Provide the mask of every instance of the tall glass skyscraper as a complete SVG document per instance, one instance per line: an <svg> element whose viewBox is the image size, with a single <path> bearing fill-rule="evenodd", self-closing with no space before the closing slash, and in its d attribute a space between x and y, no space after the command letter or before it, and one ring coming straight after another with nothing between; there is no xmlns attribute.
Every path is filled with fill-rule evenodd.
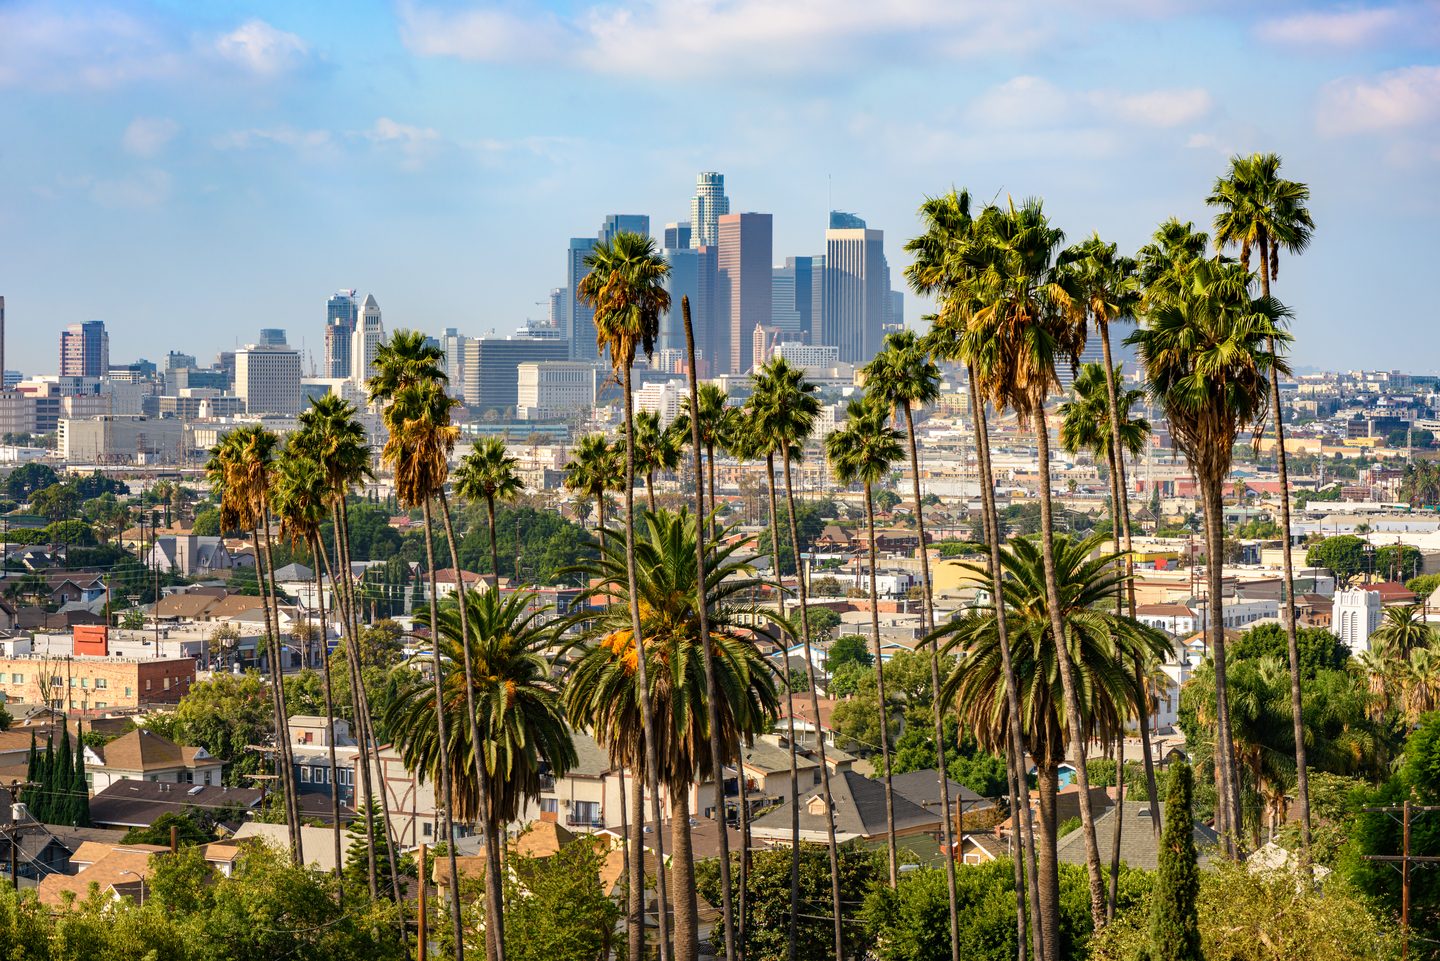
<svg viewBox="0 0 1440 961"><path fill-rule="evenodd" d="M697 180L697 192L691 203L690 247L715 246L719 241L719 218L730 213L729 199L725 194L724 174L708 171L699 173Z"/></svg>
<svg viewBox="0 0 1440 961"><path fill-rule="evenodd" d="M351 354L352 337L359 317L359 305L356 289L346 289L333 294L327 301L327 310L325 334L325 365L327 377L341 379L350 377L352 373Z"/></svg>
<svg viewBox="0 0 1440 961"><path fill-rule="evenodd" d="M889 278L883 250L883 230L844 227L827 229L824 291L819 335L815 342L838 347L840 361L857 364L868 362L879 349L889 308Z"/></svg>
<svg viewBox="0 0 1440 961"><path fill-rule="evenodd" d="M59 372L61 376L96 377L106 376L109 366L109 339L103 321L96 320L72 325L61 333Z"/></svg>

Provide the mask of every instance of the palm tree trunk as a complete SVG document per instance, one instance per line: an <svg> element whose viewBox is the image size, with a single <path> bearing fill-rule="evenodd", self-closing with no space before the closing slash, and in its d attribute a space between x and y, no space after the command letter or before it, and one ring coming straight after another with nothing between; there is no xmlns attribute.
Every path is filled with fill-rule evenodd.
<svg viewBox="0 0 1440 961"><path fill-rule="evenodd" d="M791 829L790 889L787 936L787 961L797 961L797 926L800 909L799 898L800 843L799 820L800 803L793 690L790 681L788 645L784 651L781 680L785 692L786 709L790 722L787 743L790 766ZM770 559L776 575L778 613L783 618L785 614L785 596L784 592L773 452L766 454L767 489L772 550Z"/></svg>
<svg viewBox="0 0 1440 961"><path fill-rule="evenodd" d="M348 622L345 631L349 648L349 669L351 688L352 712L358 746L358 783L353 807L363 815L365 821L368 892L372 901L378 898L378 878L373 826L373 812L369 802L374 798L371 765L370 741L366 734L368 720L363 679L363 658L359 635L360 615L355 597L348 536L348 512L342 495L332 508L336 537L337 566L344 571L343 587L338 595L343 601ZM359 797L362 790L365 801L362 811ZM332 584L338 584L334 577L332 572Z"/></svg>
<svg viewBox="0 0 1440 961"><path fill-rule="evenodd" d="M1021 799L1019 814L1026 859L1026 873L1030 910L1030 924L1034 955L1037 961L1054 961L1057 956L1047 953L1046 932L1042 923L1041 895L1038 877L1034 824L1029 796L1018 688L1008 636L1008 621L1004 601L999 519L994 494L994 481L991 463L986 406L972 367L967 369L972 418L975 431L978 475L980 480L983 520L989 548L988 554L990 581L1005 682L1010 754L1015 758L1017 783Z"/></svg>
<svg viewBox="0 0 1440 961"><path fill-rule="evenodd" d="M656 509L656 505L653 481L653 471L647 471L645 477L647 501L649 510L653 513Z"/></svg>
<svg viewBox="0 0 1440 961"><path fill-rule="evenodd" d="M644 776L637 771L631 774L631 797L634 816L630 822L627 843L629 886L628 891L629 912L627 928L631 961L643 961L645 954L646 891L648 882L644 865ZM643 759L643 747L639 753Z"/></svg>
<svg viewBox="0 0 1440 961"><path fill-rule="evenodd" d="M1311 861L1311 826L1307 760L1304 733L1302 693L1294 596L1294 580L1291 554L1292 532L1288 476L1288 457L1284 443L1283 411L1276 366L1270 366L1271 403L1275 424L1277 469L1281 492L1282 569L1283 573L1281 619L1286 631L1291 688L1291 705L1295 746L1296 770L1296 796L1301 836L1300 866L1303 872L1309 873ZM1260 256L1262 292L1266 298L1270 298L1270 251L1268 242L1261 247ZM1273 337L1267 339L1268 350L1273 355L1276 351Z"/></svg>
<svg viewBox="0 0 1440 961"><path fill-rule="evenodd" d="M689 785L681 782L670 789L670 809L672 848L671 852L672 868L670 879L675 920L674 931L676 961L696 961L698 954L698 918L696 900L694 896L694 864L689 811ZM719 825L723 834L724 826L723 820Z"/></svg>
<svg viewBox="0 0 1440 961"><path fill-rule="evenodd" d="M327 727L327 737L331 792L335 871L339 893L339 902L343 905L343 865L339 792L336 776L338 772L335 746L335 719L330 670L323 587L322 566L328 567L327 557L318 535L314 535L311 539L319 618L322 671L322 685Z"/></svg>
<svg viewBox="0 0 1440 961"><path fill-rule="evenodd" d="M1039 459L1042 554L1047 604L1063 689L1069 741L1076 765L1076 779L1079 789L1079 807L1085 846L1092 915L1096 930L1105 925L1105 896L1086 767L1087 744L1066 628L1061 610L1055 566L1050 481L1050 456L1048 431L1043 396L1036 399L1032 411Z"/></svg>
<svg viewBox="0 0 1440 961"><path fill-rule="evenodd" d="M1117 737L1116 752L1116 807L1113 839L1109 873L1109 883L1107 903L1107 920L1113 922L1117 905L1122 832L1125 819L1124 796L1125 731L1122 723Z"/></svg>
<svg viewBox="0 0 1440 961"><path fill-rule="evenodd" d="M601 554L603 555L605 543L605 518L604 495L603 491L596 496L597 510L597 534L598 542Z"/></svg>
<svg viewBox="0 0 1440 961"><path fill-rule="evenodd" d="M669 961L671 953L665 877L666 873L662 831L663 815L659 790L659 762L656 742L654 713L650 698L647 661L639 605L635 540L634 494L635 462L633 395L631 365L626 362L623 366L623 385L625 412L626 460L624 491L626 514L626 547L627 593L637 657L637 679L641 693L642 724L645 735L645 767L646 787L650 790L653 822L653 841L656 853L659 951L660 961ZM643 821L637 810L637 822Z"/></svg>
<svg viewBox="0 0 1440 961"><path fill-rule="evenodd" d="M449 756L450 744L447 733L446 708L443 691L443 662L440 653L437 616L438 598L436 584L432 521L430 499L427 495L422 500L422 511L425 528L425 543L430 595L429 616L430 639L437 721L437 751L443 804L442 825L446 841L451 883L449 885L451 918L456 961L463 961L464 941L463 907L460 895L460 877L457 865L453 814L456 796L453 788Z"/></svg>
<svg viewBox="0 0 1440 961"><path fill-rule="evenodd" d="M1052 952L1051 961L1058 961L1058 949L1060 941L1058 860L1056 845L1058 833L1057 814L1057 800L1059 788L1058 767L1056 760L1048 759L1042 762L1037 759L1037 779L1040 834L1036 844L1038 885L1042 893L1039 922L1044 931L1044 943Z"/></svg>
<svg viewBox="0 0 1440 961"><path fill-rule="evenodd" d="M737 916L737 950L733 956L741 961L748 957L748 944L749 924L748 911L750 903L749 890L750 858L750 830L748 804L748 785L744 765L744 740L742 735L737 754L738 815L741 848L739 862L739 900Z"/></svg>
<svg viewBox="0 0 1440 961"><path fill-rule="evenodd" d="M1017 760L1012 751L1007 749L1005 753L1007 777L1008 799L1012 828L1009 848L1012 862L1016 906L1017 934L1016 948L1018 961L1026 961L1027 944L1026 933L1026 873L1022 831L1018 830L1021 795L1017 773ZM1028 805L1028 791L1023 798Z"/></svg>
<svg viewBox="0 0 1440 961"><path fill-rule="evenodd" d="M831 877L835 959L844 961L844 951L838 854L830 777L821 727L814 659L812 653L808 615L808 591L799 540L791 461L788 449L783 452L782 462L785 484L788 520L797 575L803 648L816 737L815 741L819 762L826 813L827 839ZM798 809L798 796L794 802Z"/></svg>
<svg viewBox="0 0 1440 961"><path fill-rule="evenodd" d="M877 697L881 715L881 735L882 767L885 790L888 866L888 880L892 891L898 887L898 862L894 812L894 802L888 728L888 708L885 693L878 608L878 595L876 569L878 561L875 530L873 492L871 485L867 483L864 491L870 568L869 575L872 640L874 647L874 665L877 687Z"/></svg>
<svg viewBox="0 0 1440 961"><path fill-rule="evenodd" d="M716 445L713 440L706 445L707 457L707 465L709 480L709 494L712 536L714 536L718 521L716 520L717 502L716 466L715 455ZM718 430L718 424L713 426Z"/></svg>
<svg viewBox="0 0 1440 961"><path fill-rule="evenodd" d="M946 851L946 874L951 947L951 961L960 961L958 900L956 888L954 826L944 745L944 711L940 696L941 684L939 669L939 641L933 634L935 628L932 589L919 476L918 451L911 405L906 401L903 406L912 471L912 488L921 563L924 624L931 635L929 660L937 769L939 774L942 807L944 812L942 838Z"/></svg>
<svg viewBox="0 0 1440 961"><path fill-rule="evenodd" d="M1123 823L1124 755L1125 723L1121 716L1116 734L1116 793L1117 813L1111 853L1109 889L1106 909L1108 921L1113 921L1118 891L1118 877ZM1117 544L1121 525L1121 495L1115 443L1107 447L1107 459L1110 469L1112 541ZM1116 616L1124 616L1126 589L1117 584L1116 601ZM1144 720L1144 689L1136 686L1136 712ZM1127 551L1122 567L1117 573L1126 578L1121 584L1129 586L1129 556ZM1133 600L1133 585L1128 593ZM1117 423L1112 419L1112 433Z"/></svg>
<svg viewBox="0 0 1440 961"><path fill-rule="evenodd" d="M1210 519L1207 567L1208 605L1217 702L1217 739L1216 750L1222 782L1217 805L1224 807L1227 833L1222 842L1226 852L1232 859L1238 857L1241 825L1240 789L1229 714L1226 654L1221 593L1223 588L1223 568L1222 564L1224 529L1222 479L1210 478L1207 487Z"/></svg>
<svg viewBox="0 0 1440 961"><path fill-rule="evenodd" d="M270 657L276 724L277 773L282 791L292 852L292 863L298 866L304 863L297 794L294 785L295 772L289 737L288 715L283 685L284 671L283 657L284 651L280 636L278 602L273 574L273 556L269 531L268 502L262 495L260 514L260 533L264 546L264 563L257 572L260 584L271 653Z"/></svg>
<svg viewBox="0 0 1440 961"><path fill-rule="evenodd" d="M1111 429L1111 453L1118 526L1112 521L1112 534L1117 537L1123 531L1127 575L1133 574L1133 545L1131 521L1128 506L1128 486L1126 475L1124 443L1120 435L1120 421L1118 405L1118 391L1115 381L1108 322L1102 315L1096 317L1101 337ZM1149 795L1152 801L1148 807L1153 832L1158 841L1161 831L1161 819L1149 732L1148 698L1146 700L1141 660L1138 655L1134 659L1134 678L1137 692L1141 699L1137 712L1137 732L1142 745L1142 754ZM1133 576L1127 582L1128 613L1133 620L1137 614Z"/></svg>
<svg viewBox="0 0 1440 961"><path fill-rule="evenodd" d="M498 812L492 804L491 799L488 751L484 750L479 735L478 714L475 702L475 673L471 655L468 619L468 595L458 557L458 542L455 534L447 496L442 486L438 493L439 504L457 580L459 619L462 637L463 672L465 680L468 733L475 769L479 817L485 836L485 896L488 961L504 961L504 929L498 821ZM489 514L492 557L496 578L494 590L498 593L498 562L496 553L496 532L493 497L487 497L487 509Z"/></svg>
<svg viewBox="0 0 1440 961"><path fill-rule="evenodd" d="M712 646L710 638L704 512L705 494L702 481L697 470L695 530L698 596L697 612L706 679L706 702L710 706L711 720L709 727L711 758L711 773L714 783L715 813L719 844L719 866L725 958L735 959L735 928L731 886L724 771L726 755L717 719L719 698ZM688 296L683 296L681 305L688 357L690 403L692 411L698 412L698 387L692 318ZM698 454L701 439L698 418L691 417L692 442ZM688 814L681 814L685 824L685 860L691 859ZM743 759L737 741L736 759L743 781ZM741 694L736 701L738 723L744 699ZM677 930L677 946L689 943ZM743 725L737 723L738 737L744 739ZM677 871L677 905L681 893ZM693 899L688 910L693 919L694 904ZM672 823L679 823L676 815L672 812ZM651 487L651 511L655 509ZM689 879L693 887L693 863ZM677 841L677 861L680 854ZM680 915L677 909L677 929Z"/></svg>

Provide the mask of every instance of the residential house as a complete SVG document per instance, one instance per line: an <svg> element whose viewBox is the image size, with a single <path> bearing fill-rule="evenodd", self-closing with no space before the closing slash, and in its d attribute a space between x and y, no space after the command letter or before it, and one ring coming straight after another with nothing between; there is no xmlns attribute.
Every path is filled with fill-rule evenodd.
<svg viewBox="0 0 1440 961"><path fill-rule="evenodd" d="M85 750L86 773L93 793L100 793L117 782L128 779L167 783L204 786L221 784L222 762L208 754L203 747L181 746L158 734L143 728L138 728L98 748L87 746Z"/></svg>
<svg viewBox="0 0 1440 961"><path fill-rule="evenodd" d="M112 782L93 796L90 801L91 820L96 826L128 829L151 826L161 815L183 809L193 809L205 812L223 821L242 822L244 813L257 809L263 793L255 789L215 785L195 784L187 786L166 782L123 778Z"/></svg>
<svg viewBox="0 0 1440 961"><path fill-rule="evenodd" d="M888 831L885 790L882 782L867 778L852 770L845 770L830 777L832 803L828 806L823 794L812 790L801 794L799 815L801 840L822 843L827 841L826 814L833 813L837 843L855 840L873 841L884 838ZM893 800L896 837L907 837L941 832L942 818L939 813L926 810L898 794ZM751 822L752 837L775 845L788 844L791 838L792 799Z"/></svg>
<svg viewBox="0 0 1440 961"><path fill-rule="evenodd" d="M1115 832L1122 816L1125 822L1120 831L1120 860L1132 868L1154 871L1158 866L1158 840L1151 827L1150 802L1127 801L1120 805L1111 802L1108 810L1096 816L1094 826L1097 843L1102 852L1113 851ZM1061 862L1082 865L1086 863L1084 833L1078 830L1061 837L1057 843L1057 856ZM1210 863L1210 852L1218 844L1218 835L1209 827L1196 821L1191 831L1200 854L1199 863L1202 869Z"/></svg>

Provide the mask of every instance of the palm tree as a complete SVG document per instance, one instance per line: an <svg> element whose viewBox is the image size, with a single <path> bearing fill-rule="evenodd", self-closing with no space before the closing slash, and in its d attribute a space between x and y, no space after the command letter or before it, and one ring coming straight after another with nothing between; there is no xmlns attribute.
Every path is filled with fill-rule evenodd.
<svg viewBox="0 0 1440 961"><path fill-rule="evenodd" d="M498 871L503 824L518 818L523 803L536 801L541 793L543 774L561 777L578 761L564 712L563 702L545 653L557 640L557 631L531 593L517 592L503 598L498 590L459 592L442 600L434 618L440 632L432 638L431 664L438 655L442 707L436 711L433 688L416 672L388 705L385 720L406 766L436 781L450 780L456 815L481 824L487 858L486 872ZM489 932L500 919L486 892L487 948L504 949L494 944L504 931ZM445 726L443 718L470 712L476 724Z"/></svg>
<svg viewBox="0 0 1440 961"><path fill-rule="evenodd" d="M723 778L723 766L739 759L740 743L769 728L778 714L778 697L770 669L739 618L747 612L736 603L756 586L748 562L736 558L751 545L743 539L726 545L712 538L705 541L706 588L701 597L693 518L684 511L645 513L637 531L636 552L643 636L648 640L644 656L651 660L648 689L640 687L637 652L626 607L615 603L601 610L582 634L584 648L568 672L567 702L572 720L592 730L617 763L638 761L638 706L648 700L655 718L661 781L670 797L676 958L680 961L692 961L699 952L688 791L705 773ZM591 596L618 597L627 590L625 555L612 545L587 571ZM715 673L717 700L708 699L699 611L706 610ZM722 757L712 757L711 725L721 732Z"/></svg>
<svg viewBox="0 0 1440 961"><path fill-rule="evenodd" d="M1085 318L1061 283L1062 274L1055 262L1064 234L1049 223L1038 199L1016 206L1012 201L1006 209L990 207L981 215L980 242L974 251L982 264L976 291L980 307L971 319L967 335L975 345L973 366L982 400L1011 407L1033 430L1037 442L1042 545L1054 634L1062 637L1053 554L1054 525L1051 498L1049 434L1044 404L1057 386L1056 363L1076 365L1085 340ZM1086 766L1087 744L1081 739L1071 744L1077 761L1076 776L1094 923L1098 929L1105 924L1106 904ZM1060 644L1057 659L1065 695L1068 731L1082 733L1077 685L1067 648Z"/></svg>
<svg viewBox="0 0 1440 961"><path fill-rule="evenodd" d="M1227 852L1233 855L1240 823L1240 797L1229 717L1221 587L1224 525L1223 512L1224 482L1230 471L1233 446L1241 428L1263 418L1267 399L1266 383L1271 365L1288 370L1270 346L1290 339L1277 325L1287 312L1270 298L1251 299L1249 272L1239 264L1208 262L1189 264L1175 294L1154 300L1144 323L1127 341L1136 345L1150 379L1149 391L1165 411L1177 444L1186 457L1201 486L1206 521L1208 618L1217 700L1217 751L1220 797L1217 812Z"/></svg>
<svg viewBox="0 0 1440 961"><path fill-rule="evenodd" d="M489 524L492 567L498 586L499 570L495 507L496 500L511 501L525 489L523 483L516 473L517 459L508 455L504 442L498 438L490 438L475 442L470 453L463 458L456 472L455 483L456 495L472 501L484 500Z"/></svg>
<svg viewBox="0 0 1440 961"><path fill-rule="evenodd" d="M774 358L753 374L752 408L753 428L760 437L770 438L776 447L787 454L802 451L812 432L819 407L814 385L806 381L802 370L792 366L783 358ZM844 959L840 904L840 882L830 774L825 758L825 745L819 729L819 705L809 623L806 569L802 559L791 467L793 456L782 456L788 520L799 595L801 636L806 663L812 710L816 726L816 744L822 781L822 792L827 814L827 837L831 871L835 950L837 961ZM791 740L794 736L794 718L791 714ZM792 800L792 807L798 807L798 796Z"/></svg>
<svg viewBox="0 0 1440 961"><path fill-rule="evenodd" d="M918 210L926 232L906 243L906 250L916 258L905 274L915 292L937 298L940 310L926 338L931 354L940 359L965 362L981 487L982 523L989 549L988 562L991 596L1001 596L1003 570L1000 549L999 524L989 452L987 409L979 391L975 367L975 340L968 336L972 319L981 306L978 297L981 261L973 255L979 246L980 225L972 213L969 192L952 190L945 195L927 198ZM1014 857L1018 944L1023 958L1026 928L1026 895L1029 901L1030 938L1036 960L1050 958L1039 919L1041 912L1041 893L1036 879L1034 829L1030 806L1020 804L1024 750L1020 737L1021 710L1012 663L1004 605L995 609L996 627L1000 641L1010 735L1005 746L1008 760L1010 807L1020 809L1021 843L1025 857ZM959 959L958 910L953 897L950 904L951 961Z"/></svg>
<svg viewBox="0 0 1440 961"><path fill-rule="evenodd" d="M698 397L693 403L688 397L676 423L682 431L692 431L690 413L692 409L699 410L698 423L700 428L701 444L704 448L708 470L710 504L708 513L713 516L716 506L716 479L715 456L716 450L724 441L729 420L727 414L733 409L728 407L728 396L724 390L715 384L706 382L697 386Z"/></svg>
<svg viewBox="0 0 1440 961"><path fill-rule="evenodd" d="M1161 633L1106 609L1124 579L1116 553L1100 553L1101 535L1078 540L1062 534L1053 539L1053 567L1047 571L1042 548L1032 540L1018 538L1001 550L1004 578L1002 599L939 630L948 639L943 650L959 657L942 693L988 750L1002 750L1011 733L1004 651L996 615L1002 604L1007 613L1009 644L1018 699L1023 706L1019 733L1036 766L1039 790L1038 882L1042 892L1040 922L1046 946L1059 945L1056 799L1059 763L1067 757L1066 746L1120 729L1132 712L1142 710L1142 694L1127 666L1138 656L1145 661L1162 655L1168 645ZM1065 698L1061 652L1068 648L1076 675L1084 681L1077 685L1080 731L1068 730L1072 713L1061 706ZM1057 643L1054 625L1058 620L1065 643ZM976 574L987 574L986 568L970 566Z"/></svg>
<svg viewBox="0 0 1440 961"><path fill-rule="evenodd" d="M337 395L328 394L316 399L299 417L299 443L322 470L322 493L330 509L336 560L332 568L327 553L321 550L317 562L327 569L349 651L347 658L355 732L358 742L360 788L366 798L373 798L372 768L375 740L371 729L368 696L363 683L363 660L359 637L360 612L354 594L354 580L351 573L347 498L351 489L371 476L371 451L363 426L359 423L354 406ZM367 845L367 877L371 899L378 897L378 876L373 845ZM390 824L388 791L380 791L382 814L388 829ZM373 838L372 807L368 802L363 809L367 821L366 838ZM390 875L398 882L398 873L392 864Z"/></svg>
<svg viewBox="0 0 1440 961"><path fill-rule="evenodd" d="M448 474L448 461L459 432L450 422L450 410L457 404L444 390L446 376L439 366L444 354L413 332L397 331L377 352L374 377L367 383L371 404L385 404L383 417L389 435L380 457L393 471L397 500L405 507L421 507L430 593L430 630L440 783L445 801L442 821L453 878L459 876L455 858L455 796L452 783L442 681L442 660L438 638L436 572L431 500L442 495ZM503 959L503 928L498 910L486 916L494 923L486 925L487 957L495 961ZM455 940L457 961L463 961L463 923L458 884L451 886L452 933ZM487 903L499 907L498 879L492 871L487 871ZM472 694L475 680L466 662L464 691ZM471 744L479 742L473 731L476 721L473 709L467 714L472 730ZM443 510L453 552L454 539L449 527L449 511ZM463 590L463 575L457 567L456 578ZM462 645L462 655L468 659L468 646Z"/></svg>
<svg viewBox="0 0 1440 961"><path fill-rule="evenodd" d="M670 296L663 283L670 269L650 238L622 230L609 241L599 241L584 263L591 271L577 284L576 297L594 310L597 344L602 354L608 353L614 371L618 374L622 384L624 412L625 460L624 480L627 584L632 626L638 653L638 680L642 690L649 690L635 563L635 531L634 492L636 460L632 371L637 349L651 355L659 329L659 316L670 308ZM663 816L658 789L658 759L653 716L648 700L641 699L646 755L645 776L652 798L653 831L657 854L660 960L668 961L670 950L666 900L663 843L660 833Z"/></svg>
<svg viewBox="0 0 1440 961"><path fill-rule="evenodd" d="M649 511L655 511L654 475L658 472L675 470L679 466L682 450L682 434L675 430L662 427L658 413L653 411L638 411L634 417L637 472L644 474Z"/></svg>
<svg viewBox="0 0 1440 961"><path fill-rule="evenodd" d="M1403 660L1408 658L1413 650L1432 646L1436 637L1435 631L1426 620L1424 609L1419 604L1385 608L1380 626L1371 635L1371 645L1383 645L1395 656Z"/></svg>
<svg viewBox="0 0 1440 961"><path fill-rule="evenodd" d="M858 482L863 485L866 516L869 565L871 625L878 702L883 715L889 713L885 693L876 575L878 560L875 532L873 488L903 456L900 433L888 424L888 410L868 393L865 400L852 400L847 407L847 418L843 427L829 434L825 441L826 454L836 481L848 487ZM888 726L882 717L881 751L886 804L889 881L892 889L898 885L898 871Z"/></svg>
<svg viewBox="0 0 1440 961"><path fill-rule="evenodd" d="M222 435L207 464L207 473L213 490L219 491L221 498L221 525L224 530L250 529L255 543L268 652L272 701L276 732L276 775L281 785L293 864L301 864L300 820L298 800L283 683L283 647L279 635L278 607L274 603L273 554L270 548L269 498L278 439L275 434L257 425L246 425Z"/></svg>
<svg viewBox="0 0 1440 961"><path fill-rule="evenodd" d="M1258 251L1262 297L1270 299L1272 279L1278 276L1280 252L1300 253L1308 246L1315 226L1308 209L1309 186L1280 177L1281 160L1275 153L1258 154L1232 158L1228 175L1218 178L1207 203L1220 209L1214 221L1216 251L1236 244L1240 249L1240 263L1248 269L1251 250ZM1281 490L1281 532L1284 545L1281 619L1286 629L1290 676L1291 713L1294 730L1297 789L1303 863L1309 864L1311 839L1308 779L1304 737L1302 696L1291 551L1292 537L1287 457L1284 444L1283 410L1279 387L1279 371L1272 366L1269 373L1275 435L1277 468ZM1270 342L1267 349L1275 354L1275 343Z"/></svg>
<svg viewBox="0 0 1440 961"><path fill-rule="evenodd" d="M338 770L335 747L335 714L329 662L329 650L321 569L322 548L319 531L327 513L324 474L320 465L305 449L307 438L303 432L296 432L279 459L272 492L273 507L280 524L280 535L294 547L301 545L310 552L314 573L319 617L323 696L327 727L328 757L331 775L331 806L336 877L341 886L343 903L341 820L339 791L334 779Z"/></svg>
<svg viewBox="0 0 1440 961"><path fill-rule="evenodd" d="M596 433L583 436L579 439L571 458L567 464L564 482L567 489L595 499L597 513L597 534L603 549L606 525L605 508L605 493L619 490L623 480L623 467L620 447L611 444L605 435Z"/></svg>

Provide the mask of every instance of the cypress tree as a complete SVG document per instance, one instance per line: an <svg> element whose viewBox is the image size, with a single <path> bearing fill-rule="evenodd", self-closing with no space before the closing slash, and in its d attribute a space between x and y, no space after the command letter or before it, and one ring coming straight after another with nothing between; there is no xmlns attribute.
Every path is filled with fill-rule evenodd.
<svg viewBox="0 0 1440 961"><path fill-rule="evenodd" d="M1177 761L1171 767L1153 903L1150 946L1148 954L1150 961L1203 961L1197 909L1199 882L1198 857L1193 835L1192 807L1193 779L1191 768L1184 761Z"/></svg>
<svg viewBox="0 0 1440 961"><path fill-rule="evenodd" d="M38 784L39 762L35 732L32 730L31 741L27 761L27 773L26 780L28 786L22 791L22 797L14 800L22 800L32 809L39 792L36 786Z"/></svg>
<svg viewBox="0 0 1440 961"><path fill-rule="evenodd" d="M72 825L73 817L73 799L72 783L74 764L70 737L67 725L62 728L62 736L60 746L53 763L50 776L50 788L53 799L50 811L51 823Z"/></svg>
<svg viewBox="0 0 1440 961"><path fill-rule="evenodd" d="M74 772L71 780L72 790L73 818L72 825L76 827L87 827L91 825L89 803L89 789L86 779L86 771L83 739L77 739Z"/></svg>
<svg viewBox="0 0 1440 961"><path fill-rule="evenodd" d="M35 818L43 823L50 823L54 799L53 794L53 780L52 775L55 757L52 736L47 736L47 746L45 754L40 763L37 780L39 786L37 790L37 810L32 812Z"/></svg>

